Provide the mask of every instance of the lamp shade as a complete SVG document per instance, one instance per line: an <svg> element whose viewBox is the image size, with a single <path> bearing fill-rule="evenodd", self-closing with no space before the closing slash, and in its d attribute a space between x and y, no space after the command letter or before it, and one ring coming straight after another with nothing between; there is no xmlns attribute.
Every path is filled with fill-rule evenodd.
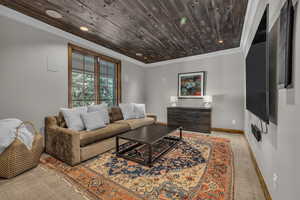
<svg viewBox="0 0 300 200"><path fill-rule="evenodd" d="M176 96L170 96L170 102L172 103L176 103L178 101L178 97Z"/></svg>
<svg viewBox="0 0 300 200"><path fill-rule="evenodd" d="M212 101L212 96L204 96L203 98L203 102L207 103L211 103Z"/></svg>

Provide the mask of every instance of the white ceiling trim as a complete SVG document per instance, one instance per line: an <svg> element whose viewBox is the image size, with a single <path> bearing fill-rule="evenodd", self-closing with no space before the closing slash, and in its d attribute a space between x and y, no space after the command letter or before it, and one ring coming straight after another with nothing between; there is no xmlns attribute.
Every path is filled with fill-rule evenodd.
<svg viewBox="0 0 300 200"><path fill-rule="evenodd" d="M270 15L269 24L269 32L276 21L279 16L280 16L282 7L283 7L286 1L287 0L280 0L279 3L276 4L276 6L273 11L271 17Z"/></svg>
<svg viewBox="0 0 300 200"><path fill-rule="evenodd" d="M218 51L205 54L198 55L186 57L180 58L164 61L153 63L145 65L145 67L154 67L171 64L184 62L197 60L209 58L222 55L225 55L237 53L242 53L242 49L240 47L236 47L238 48L235 48L223 50Z"/></svg>
<svg viewBox="0 0 300 200"><path fill-rule="evenodd" d="M259 5L265 1L257 0L251 0L253 1L248 1L248 4L245 17L244 22L241 40L241 44L240 45L242 49L243 55L246 56L248 52L249 43L251 44L254 37L253 37L256 32L255 23L256 18L257 20L257 13Z"/></svg>

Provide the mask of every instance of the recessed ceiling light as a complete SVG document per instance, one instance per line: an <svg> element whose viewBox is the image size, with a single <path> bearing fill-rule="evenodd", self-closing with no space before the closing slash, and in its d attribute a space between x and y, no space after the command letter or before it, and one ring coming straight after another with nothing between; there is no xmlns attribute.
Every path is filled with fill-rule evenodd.
<svg viewBox="0 0 300 200"><path fill-rule="evenodd" d="M180 25L182 25L186 24L187 20L187 17L182 17L180 20Z"/></svg>
<svg viewBox="0 0 300 200"><path fill-rule="evenodd" d="M90 30L86 27L84 26L81 26L80 29L81 30L86 32Z"/></svg>
<svg viewBox="0 0 300 200"><path fill-rule="evenodd" d="M51 17L57 19L59 19L63 17L60 13L54 10L46 10L46 14Z"/></svg>
<svg viewBox="0 0 300 200"><path fill-rule="evenodd" d="M137 54L135 55L140 57L144 55L141 53L135 53Z"/></svg>
<svg viewBox="0 0 300 200"><path fill-rule="evenodd" d="M217 41L221 44L223 44L225 42L222 40Z"/></svg>

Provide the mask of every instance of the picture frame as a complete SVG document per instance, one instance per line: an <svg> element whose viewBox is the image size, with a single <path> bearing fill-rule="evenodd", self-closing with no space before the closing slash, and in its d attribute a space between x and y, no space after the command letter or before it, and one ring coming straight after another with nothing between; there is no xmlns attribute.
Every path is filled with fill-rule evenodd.
<svg viewBox="0 0 300 200"><path fill-rule="evenodd" d="M183 99L200 99L204 97L205 96L206 76L206 72L204 71L197 71L199 72L179 73L178 74L178 98Z"/></svg>

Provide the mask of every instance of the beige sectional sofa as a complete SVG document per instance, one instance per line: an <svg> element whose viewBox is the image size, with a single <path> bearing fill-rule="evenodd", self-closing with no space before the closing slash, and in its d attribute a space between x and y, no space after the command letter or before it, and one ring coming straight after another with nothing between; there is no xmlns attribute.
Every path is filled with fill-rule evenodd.
<svg viewBox="0 0 300 200"><path fill-rule="evenodd" d="M103 128L97 130L91 131L74 131L67 128L65 121L61 113L57 116L46 117L45 122L45 134L46 152L54 157L67 163L68 164L73 166L93 157L109 150L115 147L115 136L137 128L155 123L157 119L155 115L147 114L147 118L124 120L122 113L119 107L114 107L109 109L110 120L110 124Z"/></svg>

